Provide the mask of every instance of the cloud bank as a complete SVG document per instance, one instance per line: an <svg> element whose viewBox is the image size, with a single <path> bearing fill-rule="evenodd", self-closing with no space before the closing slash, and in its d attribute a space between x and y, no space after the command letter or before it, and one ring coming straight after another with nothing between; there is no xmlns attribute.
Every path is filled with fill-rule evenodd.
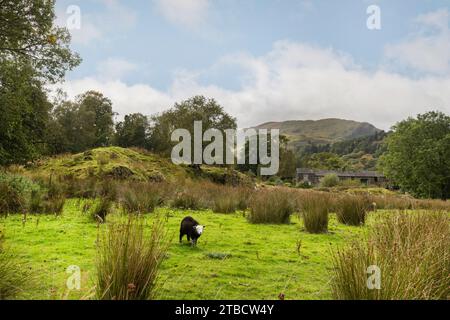
<svg viewBox="0 0 450 320"><path fill-rule="evenodd" d="M122 117L126 114L136 112L152 114L162 111L172 106L174 102L199 94L215 98L227 111L238 119L238 124L243 127L255 125L265 122L299 119L343 118L369 122L383 129L388 129L399 120L431 110L450 112L450 69L449 30L448 25L449 15L446 9L416 18L421 30L401 42L386 47L386 59L395 60L421 73L414 78L383 67L370 72L355 63L350 55L335 50L287 40L275 42L271 50L264 55L254 56L247 53L237 53L223 57L205 70L185 70L176 73L169 88L163 91L156 89L148 84L129 84L122 80L123 74L134 71L136 66L122 59L110 59L100 65L96 76L66 82L62 87L71 97L91 89L100 91L113 100L115 110ZM211 81L201 81L219 73L237 69L234 81L239 84L238 88L228 89ZM422 28L426 28L427 32L421 32Z"/></svg>

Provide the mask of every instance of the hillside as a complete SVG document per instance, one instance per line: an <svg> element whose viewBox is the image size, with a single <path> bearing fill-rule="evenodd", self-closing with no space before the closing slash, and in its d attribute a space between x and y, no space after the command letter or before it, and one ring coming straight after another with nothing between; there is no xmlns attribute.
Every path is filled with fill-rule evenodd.
<svg viewBox="0 0 450 320"><path fill-rule="evenodd" d="M203 166L197 169L188 166L172 164L171 160L143 150L117 147L108 147L89 150L78 154L68 154L44 159L38 162L28 169L31 174L38 175L48 176L52 174L59 176L70 176L74 178L81 179L92 177L109 177L115 179L122 179L157 182L171 180L193 178L207 179L217 183L222 183L239 184L252 182L247 176L232 169L223 167Z"/></svg>
<svg viewBox="0 0 450 320"><path fill-rule="evenodd" d="M281 133L289 138L289 145L294 148L307 144L331 144L336 142L345 141L372 135L382 131L369 123L365 123L350 120L336 119L324 119L320 120L296 120L280 122L270 122L259 125L254 128L259 129L279 129Z"/></svg>

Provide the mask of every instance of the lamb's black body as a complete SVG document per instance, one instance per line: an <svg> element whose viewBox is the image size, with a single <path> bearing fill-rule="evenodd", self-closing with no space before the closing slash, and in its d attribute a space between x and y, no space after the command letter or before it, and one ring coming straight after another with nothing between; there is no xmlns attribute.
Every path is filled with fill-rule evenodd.
<svg viewBox="0 0 450 320"><path fill-rule="evenodd" d="M180 230L180 235L179 240L181 244L182 240L182 239L184 235L188 235L187 236L188 241L191 241L192 238L192 244L196 246L197 240L200 236L195 228L195 226L199 225L199 223L191 217L189 216L183 219L181 223Z"/></svg>

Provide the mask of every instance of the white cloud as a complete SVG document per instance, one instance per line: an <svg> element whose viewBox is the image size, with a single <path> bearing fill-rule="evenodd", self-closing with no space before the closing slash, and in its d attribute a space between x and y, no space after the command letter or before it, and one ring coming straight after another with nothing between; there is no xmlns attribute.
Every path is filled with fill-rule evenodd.
<svg viewBox="0 0 450 320"><path fill-rule="evenodd" d="M92 42L101 38L102 36L102 32L97 26L93 24L87 19L86 18L82 25L82 27L83 28L70 30L70 31L72 38L72 42L76 44L87 45Z"/></svg>
<svg viewBox="0 0 450 320"><path fill-rule="evenodd" d="M245 77L243 86L238 90L228 90L216 85L201 85L199 79L203 74L207 74L209 70L190 72L178 72L169 90L164 92L145 84L128 85L116 77L124 71L130 71L129 65L120 60L110 59L106 66L123 64L125 68L119 67L115 78L108 79L104 77L88 78L66 82L63 87L71 97L91 89L99 90L112 99L115 111L119 112L121 116L134 112L149 114L160 112L172 106L174 102L186 99L197 94L213 97L223 105L226 111L238 118L239 125L245 127L269 121L296 119L316 119L335 117L369 122L383 129L387 129L396 122L410 116L436 109L450 113L450 77L436 77L430 76L418 79L413 79L386 71L366 72L352 62L350 57L329 49L322 49L299 43L284 41L276 43L271 51L264 56L254 57L244 54L239 54L225 57L210 68L227 68L231 65L236 65L242 68Z"/></svg>
<svg viewBox="0 0 450 320"><path fill-rule="evenodd" d="M109 80L115 80L120 79L137 69L137 65L134 64L126 60L118 58L109 58L99 63L97 70L99 78Z"/></svg>
<svg viewBox="0 0 450 320"><path fill-rule="evenodd" d="M172 23L183 27L187 27L193 29L197 28L205 23L208 17L208 10L210 6L209 0L155 0L156 7L166 19Z"/></svg>
<svg viewBox="0 0 450 320"><path fill-rule="evenodd" d="M135 25L137 20L137 16L135 12L126 6L115 0L99 0L103 5L102 11L86 13L84 9L83 2L76 6L80 9L81 17L81 24L79 29L70 29L73 44L77 44L85 46L106 38L105 34L117 33L121 30L127 30ZM56 25L67 27L67 22L71 17L73 13L71 12L67 12L67 8L71 5L67 4L59 4L56 13L57 16Z"/></svg>
<svg viewBox="0 0 450 320"><path fill-rule="evenodd" d="M420 72L427 72L437 74L445 74L450 72L450 34L449 21L450 15L448 9L442 9L437 11L419 16L416 21L419 28L416 32L409 36L406 40L399 43L386 46L385 51L387 58L391 59L393 63L397 63L414 69Z"/></svg>
<svg viewBox="0 0 450 320"><path fill-rule="evenodd" d="M160 112L172 105L173 101L169 96L147 85L140 84L132 85L128 85L122 81L118 80L104 80L92 77L87 77L82 79L71 81L67 81L63 84L62 88L67 94L69 98L73 98L79 94L83 93L89 90L95 90L100 92L112 100L114 111L119 113L119 119L127 114L134 113L152 114Z"/></svg>

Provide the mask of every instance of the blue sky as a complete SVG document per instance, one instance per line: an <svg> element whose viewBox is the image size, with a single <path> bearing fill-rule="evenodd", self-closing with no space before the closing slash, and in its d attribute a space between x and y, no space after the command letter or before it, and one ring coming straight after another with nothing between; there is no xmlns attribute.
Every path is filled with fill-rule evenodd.
<svg viewBox="0 0 450 320"><path fill-rule="evenodd" d="M450 37L448 0L194 0L57 0L58 23L63 25L70 16L66 11L71 4L81 9L81 29L71 31L73 38L72 48L83 57L83 64L68 75L62 87L71 97L91 88L101 91L113 100L114 106L121 116L130 112L149 114L162 111L175 102L196 94L202 94L217 99L227 111L237 117L240 125L245 126L272 120L313 119L328 117L346 118L370 122L384 129L407 116L435 108L450 113ZM369 16L366 11L370 5L378 5L381 16L381 30L368 30L366 23Z"/></svg>

